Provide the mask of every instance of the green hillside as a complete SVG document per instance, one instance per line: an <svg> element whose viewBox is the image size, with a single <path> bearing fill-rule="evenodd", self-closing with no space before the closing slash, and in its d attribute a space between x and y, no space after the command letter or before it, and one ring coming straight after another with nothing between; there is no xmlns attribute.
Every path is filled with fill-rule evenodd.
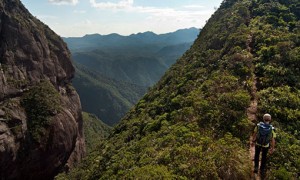
<svg viewBox="0 0 300 180"><path fill-rule="evenodd" d="M76 87L77 92L80 94L81 102L84 111L92 112L98 117L102 117L104 122L109 125L113 125L119 122L122 117L146 92L147 88L140 86L107 78L104 76L85 67L85 66L75 63L76 73L74 78L73 83Z"/></svg>
<svg viewBox="0 0 300 180"><path fill-rule="evenodd" d="M110 127L97 118L95 115L84 112L82 113L83 117L83 124L86 147L86 150L88 154L91 153L96 150L97 146L103 142L105 138L107 138L111 130L111 127Z"/></svg>
<svg viewBox="0 0 300 180"><path fill-rule="evenodd" d="M250 122L246 111L251 104L258 103L256 117L260 121L263 114L267 112L271 114L278 135L275 153L270 158L268 165L267 179L300 179L300 173L300 76L300 0L225 0L208 22L193 45L163 77L123 119L114 129L107 141L103 143L97 155L90 157L85 167L81 168L81 173L74 171L80 179L251 179L251 160L249 152L249 137L255 122Z"/></svg>
<svg viewBox="0 0 300 180"><path fill-rule="evenodd" d="M76 63L83 65L87 68L104 76L118 81L122 81L141 86L149 87L158 81L170 65L168 66L163 62L162 62L161 58L150 54L143 55L139 55L138 52L132 52L132 54L125 52L120 52L116 49L114 49L109 51L97 50L86 52L74 53L72 56ZM176 59L182 55L181 54L175 58L172 63L173 64ZM76 83L75 86L76 89Z"/></svg>

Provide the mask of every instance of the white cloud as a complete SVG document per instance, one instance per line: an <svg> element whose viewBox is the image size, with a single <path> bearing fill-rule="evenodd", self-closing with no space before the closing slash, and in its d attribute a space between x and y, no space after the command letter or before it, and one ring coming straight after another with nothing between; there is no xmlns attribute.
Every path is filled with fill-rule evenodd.
<svg viewBox="0 0 300 180"><path fill-rule="evenodd" d="M188 4L184 6L174 8L168 7L158 7L137 5L134 0L88 0L91 6L97 9L101 9L101 11L96 12L100 18L95 18L94 16L88 17L89 11L84 11L81 9L77 9L73 10L74 15L77 14L87 14L83 16L91 19L80 19L74 24L71 23L67 25L63 22L59 24L52 24L55 29L60 35L65 37L72 36L81 36L88 34L98 33L103 34L118 33L124 35L128 35L133 33L149 31L149 30L159 34L173 31L184 28L193 27L202 28L211 15L215 10L211 7L204 7L199 4ZM80 0L47 0L57 4L76 4ZM44 17L49 19L52 17ZM130 18L127 20L123 19L125 18ZM113 20L108 20L110 18Z"/></svg>
<svg viewBox="0 0 300 180"><path fill-rule="evenodd" d="M179 9L167 8L148 7L142 6L134 6L134 0L120 0L120 1L116 3L108 2L98 2L97 4L96 0L90 0L91 5L96 8L109 10L110 9L122 11L140 13L148 14L151 16L147 18L155 17L160 18L158 17L165 18L190 18L194 19L195 18L199 18L199 16L204 16L208 15L210 16L213 12L213 10L202 10L206 7L199 5L187 5L180 8ZM190 11L193 10L195 11Z"/></svg>
<svg viewBox="0 0 300 180"><path fill-rule="evenodd" d="M161 7L141 6L134 5L134 0L120 0L114 3L107 0L104 2L95 2L98 0L90 0L92 7L104 10L110 10L127 12L132 13L136 13L145 15L145 23L138 23L126 24L131 27L136 27L131 29L141 29L142 26L146 30L152 30L161 33L162 31L169 32L175 29L185 28L190 27L198 27L200 28L204 26L207 20L215 10L211 8L210 9L198 4L192 4L174 8ZM123 25L122 31L125 31L124 27L127 26ZM140 24L136 26L135 24ZM120 22L117 23L120 24Z"/></svg>
<svg viewBox="0 0 300 180"><path fill-rule="evenodd" d="M206 6L198 5L187 5L182 7L186 8L184 9L195 10L204 9L205 7Z"/></svg>
<svg viewBox="0 0 300 180"><path fill-rule="evenodd" d="M37 15L38 18L44 20L55 20L59 18L57 16L49 15Z"/></svg>
<svg viewBox="0 0 300 180"><path fill-rule="evenodd" d="M145 7L141 7L137 6L133 7L127 9L127 11L137 12L138 13L148 13L147 20L148 23L152 22L153 23L153 27L155 27L155 23L158 28L166 27L166 24L168 24L167 26L171 27L177 29L175 28L196 27L203 27L206 22L214 11L213 9L203 9L203 6L193 5L195 6L187 6L176 9L171 8L167 8ZM190 9L192 8L193 10Z"/></svg>
<svg viewBox="0 0 300 180"><path fill-rule="evenodd" d="M116 3L108 2L96 2L96 0L90 0L91 5L96 8L103 9L126 9L132 7L134 2L133 0L120 0L120 1Z"/></svg>
<svg viewBox="0 0 300 180"><path fill-rule="evenodd" d="M47 0L51 3L57 5L76 5L78 2L78 0Z"/></svg>
<svg viewBox="0 0 300 180"><path fill-rule="evenodd" d="M169 9L171 10L163 11L155 11L157 12L152 11L151 15L147 17L147 21L148 23L152 23L152 29L156 29L156 31L159 31L159 27L160 28L164 27L169 29L164 31L168 32L166 31L172 31L172 29L177 29L191 27L196 27L200 28L204 26L206 22L206 20L210 17L213 12L213 11L208 10L204 11L189 11L179 10Z"/></svg>
<svg viewBox="0 0 300 180"><path fill-rule="evenodd" d="M84 10L74 10L73 13L78 14L85 14L87 12Z"/></svg>

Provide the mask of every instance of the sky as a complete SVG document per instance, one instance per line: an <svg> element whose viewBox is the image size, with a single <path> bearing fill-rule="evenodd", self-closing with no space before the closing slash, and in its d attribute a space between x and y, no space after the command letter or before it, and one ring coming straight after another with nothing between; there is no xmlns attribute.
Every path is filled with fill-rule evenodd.
<svg viewBox="0 0 300 180"><path fill-rule="evenodd" d="M210 17L220 5L223 0L21 0L27 9L36 17L46 24L59 35L65 37L81 37L87 34L94 34L96 33L104 35L113 33L117 33L123 35L128 35L141 32L151 31L158 34L173 32L179 29L189 28L191 27L202 28Z"/></svg>

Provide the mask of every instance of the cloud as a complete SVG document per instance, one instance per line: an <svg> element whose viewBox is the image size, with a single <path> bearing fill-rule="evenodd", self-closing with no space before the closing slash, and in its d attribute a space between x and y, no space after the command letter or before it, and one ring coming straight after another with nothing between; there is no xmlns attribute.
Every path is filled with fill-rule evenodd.
<svg viewBox="0 0 300 180"><path fill-rule="evenodd" d="M36 16L40 19L47 20L51 20L60 19L56 16L48 15L38 15Z"/></svg>
<svg viewBox="0 0 300 180"><path fill-rule="evenodd" d="M84 10L74 10L73 13L78 14L85 14L87 12Z"/></svg>
<svg viewBox="0 0 300 180"><path fill-rule="evenodd" d="M186 8L184 9L196 10L205 8L205 6L199 5L187 5L182 7Z"/></svg>
<svg viewBox="0 0 300 180"><path fill-rule="evenodd" d="M120 1L116 3L108 2L96 2L96 0L90 0L91 5L96 8L103 9L125 9L133 7L133 5L134 1L132 0L120 0Z"/></svg>
<svg viewBox="0 0 300 180"><path fill-rule="evenodd" d="M57 5L76 5L78 2L78 0L47 0L51 3Z"/></svg>
<svg viewBox="0 0 300 180"><path fill-rule="evenodd" d="M131 12L139 13L148 14L147 19L148 20L155 22L159 22L169 24L174 24L174 26L180 23L187 25L190 21L190 26L193 26L193 22L195 23L194 26L202 26L204 25L206 20L213 14L214 10L212 9L204 9L204 6L196 5L187 5L189 6L184 6L176 8L161 8L153 7L133 6L126 8L128 9L123 9L124 11Z"/></svg>
<svg viewBox="0 0 300 180"><path fill-rule="evenodd" d="M90 0L92 7L100 9L125 11L128 12L143 13L147 13L154 16L172 16L170 17L185 15L183 16L195 15L199 14L199 13L191 12L191 10L198 10L198 12L200 12L200 14L209 14L213 13L211 11L203 10L205 8L204 6L200 5L187 5L182 7L178 9L168 8L163 8L153 7L147 6L149 7L141 6L134 6L134 0L119 0L121 1L115 3L109 2L96 2L96 0ZM203 9L201 10L198 9Z"/></svg>
<svg viewBox="0 0 300 180"><path fill-rule="evenodd" d="M135 0L89 0L92 7L103 10L108 11L113 11L115 15L117 11L118 12L122 12L124 16L123 12L128 13L124 18L130 17L130 21L125 21L121 18L117 18L112 21L105 21L93 20L93 25L90 25L90 22L81 23L80 28L75 28L79 31L84 29L90 32L100 32L103 34L115 32L120 33L123 35L127 35L134 32L141 32L150 30L157 33L163 33L170 32L175 30L184 28L193 27L201 28L205 25L206 21L211 15L215 10L211 7L205 7L199 4L189 4L178 7L164 7L144 6L135 4ZM110 12L104 12L108 14Z"/></svg>

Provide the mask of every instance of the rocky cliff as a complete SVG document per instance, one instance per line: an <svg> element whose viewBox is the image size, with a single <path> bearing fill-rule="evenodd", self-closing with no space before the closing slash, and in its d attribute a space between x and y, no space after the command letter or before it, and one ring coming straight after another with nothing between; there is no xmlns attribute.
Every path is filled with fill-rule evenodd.
<svg viewBox="0 0 300 180"><path fill-rule="evenodd" d="M74 68L70 59L70 53L65 43L52 30L30 14L26 8L21 4L20 0L0 0L0 171L1 179L37 179L40 177L51 179L57 172L70 168L75 163L81 159L85 151L85 147L83 138L81 108L79 97L70 84L71 79L74 75Z"/></svg>

